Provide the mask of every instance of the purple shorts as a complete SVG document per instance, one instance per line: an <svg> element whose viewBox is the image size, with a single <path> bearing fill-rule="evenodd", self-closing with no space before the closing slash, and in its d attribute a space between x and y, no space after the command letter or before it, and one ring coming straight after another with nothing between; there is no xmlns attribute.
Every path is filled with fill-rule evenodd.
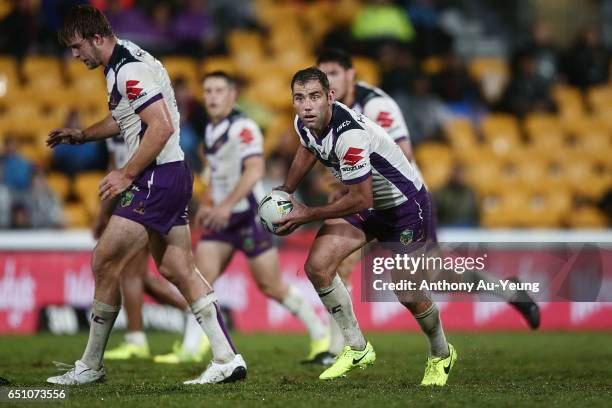
<svg viewBox="0 0 612 408"><path fill-rule="evenodd" d="M212 231L204 233L201 238L202 241L219 241L228 243L235 248L240 250L249 258L254 258L273 247L273 238L271 234L264 229L260 222L256 211L252 209L242 212L232 214L227 227L220 231Z"/></svg>
<svg viewBox="0 0 612 408"><path fill-rule="evenodd" d="M343 218L351 224L365 232L368 237L375 238L380 242L409 244L414 243L423 243L432 242L435 237L434 224L432 220L431 202L429 194L424 186L414 197L396 207L384 210L367 210Z"/></svg>
<svg viewBox="0 0 612 408"><path fill-rule="evenodd" d="M121 195L113 214L136 222L148 228L165 235L175 226L189 224L187 208L192 195L193 181L193 174L184 161L177 161L158 165L151 165L135 180L131 187Z"/></svg>

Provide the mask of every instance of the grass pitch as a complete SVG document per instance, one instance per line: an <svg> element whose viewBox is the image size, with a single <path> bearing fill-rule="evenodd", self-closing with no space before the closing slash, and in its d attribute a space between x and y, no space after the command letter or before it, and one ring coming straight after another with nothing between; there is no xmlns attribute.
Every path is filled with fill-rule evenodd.
<svg viewBox="0 0 612 408"><path fill-rule="evenodd" d="M183 407L188 406L211 407L224 406L317 407L414 407L567 406L612 407L612 333L523 333L487 334L449 333L449 339L458 349L458 361L445 388L435 389L418 387L424 368L426 341L419 333L367 335L379 356L374 366L350 373L347 378L325 383L316 380L322 368L297 363L306 355L307 341L304 335L234 335L235 343L246 359L249 371L247 380L239 383L209 386L184 386L181 381L196 377L206 365L161 365L145 360L106 363L107 379L104 383L68 388L69 399L53 405L95 407L102 406ZM47 388L43 380L57 372L50 361L55 360L70 363L79 358L86 342L86 334L61 338L50 335L0 337L0 376L11 380L10 387ZM176 336L151 332L149 340L153 353L167 352ZM108 344L113 347L121 338L116 332ZM24 401L15 406L27 406Z"/></svg>

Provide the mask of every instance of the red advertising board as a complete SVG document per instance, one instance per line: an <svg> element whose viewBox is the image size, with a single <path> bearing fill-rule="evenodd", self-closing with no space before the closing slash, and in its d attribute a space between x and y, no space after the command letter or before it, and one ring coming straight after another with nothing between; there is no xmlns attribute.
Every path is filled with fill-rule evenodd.
<svg viewBox="0 0 612 408"><path fill-rule="evenodd" d="M91 254L87 252L5 251L0 253L0 333L33 333L37 327L40 308L50 305L71 305L79 307L91 306L94 284L90 264ZM250 275L244 257L238 253L215 286L220 302L231 310L234 323L237 329L245 332L262 331L294 331L303 330L301 324L280 305L263 297ZM445 328L452 330L521 330L527 327L518 314L504 302L445 302L443 294L437 303L443 316ZM612 302L541 303L543 330L568 329L572 330L593 329L612 329ZM360 274L357 267L352 279L355 311L362 327L366 330L390 331L395 330L417 330L417 325L407 311L399 303L387 302L370 303L361 301ZM280 253L283 278L289 283L297 287L322 316L327 315L303 271L303 264L307 255L307 248L285 248ZM533 255L528 249L512 252L506 265L511 268L525 258Z"/></svg>

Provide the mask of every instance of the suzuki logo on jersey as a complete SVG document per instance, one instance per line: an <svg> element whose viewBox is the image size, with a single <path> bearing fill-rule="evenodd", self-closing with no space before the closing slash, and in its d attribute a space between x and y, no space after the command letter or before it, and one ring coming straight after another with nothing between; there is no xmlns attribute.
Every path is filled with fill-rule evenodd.
<svg viewBox="0 0 612 408"><path fill-rule="evenodd" d="M362 153L364 149L356 148L352 147L347 150L347 151L343 158L344 162L348 165L351 166L355 166L358 162L364 158L364 156L360 154Z"/></svg>
<svg viewBox="0 0 612 408"><path fill-rule="evenodd" d="M390 128L393 124L394 120L390 113L385 111L381 111L378 115L376 119L376 122L382 127L386 129Z"/></svg>
<svg viewBox="0 0 612 408"><path fill-rule="evenodd" d="M135 86L139 84L139 81L135 80L129 80L127 81L126 82L126 90L127 96L130 101L137 99L140 95L143 89Z"/></svg>
<svg viewBox="0 0 612 408"><path fill-rule="evenodd" d="M249 129L246 128L242 130L239 135L242 143L245 144L250 144L254 139L254 137L252 133Z"/></svg>

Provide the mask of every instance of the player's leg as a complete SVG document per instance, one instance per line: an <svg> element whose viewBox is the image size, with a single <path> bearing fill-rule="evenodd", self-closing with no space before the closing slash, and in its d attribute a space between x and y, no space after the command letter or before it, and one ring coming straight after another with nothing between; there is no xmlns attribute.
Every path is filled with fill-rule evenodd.
<svg viewBox="0 0 612 408"><path fill-rule="evenodd" d="M338 326L333 319L330 319L330 345L328 351L328 356L322 356L321 364L328 365L333 363L335 359L334 357L341 353L344 347L344 338ZM338 268L337 273L340 277L345 285L350 295L352 295L352 285L350 279L352 272L356 266L360 259L361 250L357 250L344 259ZM326 223L332 224L346 222L343 220L334 220L327 220Z"/></svg>
<svg viewBox="0 0 612 408"><path fill-rule="evenodd" d="M175 343L172 353L158 355L153 358L156 363L174 364L186 362L201 362L210 349L210 343L207 337L203 332L193 313L189 312L186 317L186 324L182 343ZM196 266L206 281L212 286L231 259L234 249L232 245L227 242L203 240L197 245L195 256Z"/></svg>
<svg viewBox="0 0 612 408"><path fill-rule="evenodd" d="M154 232L151 237L151 249L160 272L176 286L188 302L194 315L210 341L212 350L213 360L205 372L198 378L186 383L195 384L225 382L238 380L246 377L246 365L241 355L237 354L227 332L212 288L205 280L196 268L191 248L191 237L188 225L180 225L172 228L167 235L162 236Z"/></svg>
<svg viewBox="0 0 612 408"><path fill-rule="evenodd" d="M364 367L374 362L376 356L370 343L365 340L355 316L350 295L336 272L339 265L346 257L361 247L368 241L364 232L346 221L332 224L326 224L321 227L312 246L305 265L305 272L318 293L321 300L332 317L341 329L345 342L345 348L333 365L323 372L319 378L325 380L340 377L356 367Z"/></svg>
<svg viewBox="0 0 612 408"><path fill-rule="evenodd" d="M127 331L124 336L124 341L115 348L107 350L104 355L104 359L117 360L123 360L133 358L150 358L150 353L149 348L143 325L142 310L144 294L144 278L147 274L148 270L148 250L144 248L130 260L122 272L120 277L123 302L123 306L127 316Z"/></svg>
<svg viewBox="0 0 612 408"><path fill-rule="evenodd" d="M120 273L132 257L146 246L148 238L145 228L136 222L117 216L112 216L94 251L92 262L92 267L95 279L95 288L89 337L83 356L76 362L75 366L63 375L49 378L48 382L60 384L82 384L101 380L105 375L102 362L104 351L114 323L121 307L121 295L119 285Z"/></svg>
<svg viewBox="0 0 612 408"><path fill-rule="evenodd" d="M321 354L327 351L329 344L329 338L327 334L327 328L316 313L313 307L307 302L298 289L283 282L280 271L278 252L276 248L272 247L261 253L247 253L249 266L260 291L268 297L277 301L301 321L307 328L311 341L310 351L305 362L314 362L321 358Z"/></svg>
<svg viewBox="0 0 612 408"><path fill-rule="evenodd" d="M181 310L188 310L188 305L184 298L176 288L167 281L163 279L157 278L150 273L146 273L143 280L144 288L144 292L161 304L169 305Z"/></svg>

